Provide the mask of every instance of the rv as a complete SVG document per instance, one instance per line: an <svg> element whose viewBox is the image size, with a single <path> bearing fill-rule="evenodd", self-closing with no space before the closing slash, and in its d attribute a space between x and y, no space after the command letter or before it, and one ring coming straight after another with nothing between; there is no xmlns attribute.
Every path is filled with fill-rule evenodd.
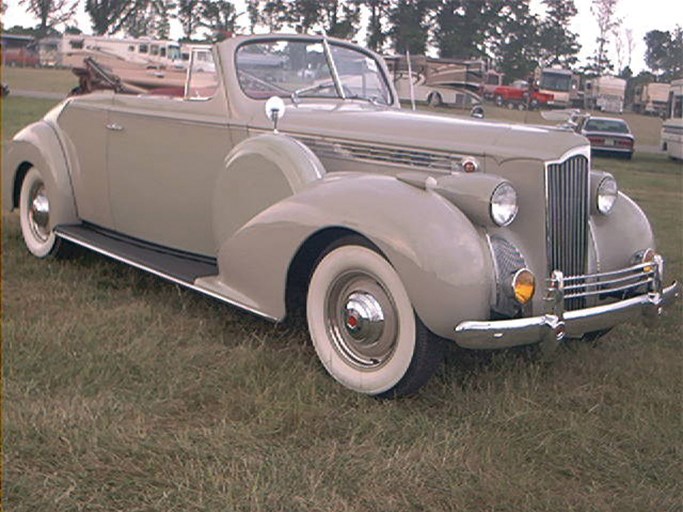
<svg viewBox="0 0 683 512"><path fill-rule="evenodd" d="M555 68L538 68L535 74L535 78L538 84L538 92L542 94L548 94L554 96L547 106L558 108L565 108L571 105L573 93L573 75L571 71L567 69Z"/></svg>
<svg viewBox="0 0 683 512"><path fill-rule="evenodd" d="M626 87L626 80L608 75L587 81L584 98L586 103L586 108L592 110L599 110L603 112L618 113L623 113L624 99Z"/></svg>
<svg viewBox="0 0 683 512"><path fill-rule="evenodd" d="M83 59L88 56L97 57L108 57L134 63L147 68L167 69L174 68L185 69L181 56L180 46L177 42L165 40L156 40L149 38L125 38L121 39L102 36L74 35L65 35L62 40L62 65L70 67L82 67Z"/></svg>
<svg viewBox="0 0 683 512"><path fill-rule="evenodd" d="M384 57L394 81L400 100L407 101L414 99L421 102L426 102L432 106L453 106L461 108L469 108L473 105L482 102L479 93L484 75L484 62L476 60L439 59L427 57L423 55L410 56L410 60L405 56L394 56Z"/></svg>
<svg viewBox="0 0 683 512"><path fill-rule="evenodd" d="M661 141L662 149L667 153L670 158L677 159L683 159L683 78L672 82L669 88L669 94L666 111L666 118L663 123L661 133Z"/></svg>
<svg viewBox="0 0 683 512"><path fill-rule="evenodd" d="M62 65L73 68L81 76L87 67L86 60L94 60L98 66L106 68L123 82L146 90L184 86L186 75L187 63L183 62L179 44L172 41L143 38L136 39L130 38L122 39L99 36L76 35L65 35L62 41Z"/></svg>
<svg viewBox="0 0 683 512"><path fill-rule="evenodd" d="M636 87L633 108L635 112L648 115L655 115L660 116L665 115L666 111L670 84L666 83L650 83Z"/></svg>

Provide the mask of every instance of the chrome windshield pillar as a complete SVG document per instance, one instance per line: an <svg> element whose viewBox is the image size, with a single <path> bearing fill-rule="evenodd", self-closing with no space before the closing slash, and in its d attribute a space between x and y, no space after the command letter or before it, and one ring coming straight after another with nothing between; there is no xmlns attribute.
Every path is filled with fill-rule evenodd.
<svg viewBox="0 0 683 512"><path fill-rule="evenodd" d="M325 53L330 70L335 84L335 88L338 94L341 99L346 99L346 98L341 82L335 62L332 55L330 46L327 39L327 35L323 35L322 42Z"/></svg>

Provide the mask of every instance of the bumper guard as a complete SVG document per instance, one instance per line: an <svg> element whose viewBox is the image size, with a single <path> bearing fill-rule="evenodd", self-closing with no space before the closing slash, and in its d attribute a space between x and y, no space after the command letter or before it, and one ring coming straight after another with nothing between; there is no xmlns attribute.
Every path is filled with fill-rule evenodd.
<svg viewBox="0 0 683 512"><path fill-rule="evenodd" d="M499 349L541 342L549 348L556 346L564 337L579 337L586 333L601 330L633 319L636 314L641 313L646 324L652 324L662 314L663 308L674 301L680 294L681 288L680 283L676 282L667 287L662 286L663 258L657 254L654 261L655 265L654 277L651 282L647 293L616 302L578 310L565 311L564 306L565 295L564 288L565 279L561 271L554 270L549 278L545 301L545 313L541 316L495 321L464 321L456 326L454 339L461 347L473 349Z"/></svg>

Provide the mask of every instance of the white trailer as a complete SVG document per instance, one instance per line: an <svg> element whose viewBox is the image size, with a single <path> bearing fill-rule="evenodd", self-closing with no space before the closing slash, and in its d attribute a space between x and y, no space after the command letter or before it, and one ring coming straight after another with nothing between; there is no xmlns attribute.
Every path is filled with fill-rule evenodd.
<svg viewBox="0 0 683 512"><path fill-rule="evenodd" d="M667 153L670 158L683 160L683 78L672 82L669 88L669 96L667 104L666 118L662 124L661 135L661 141L662 149Z"/></svg>
<svg viewBox="0 0 683 512"><path fill-rule="evenodd" d="M585 96L586 108L593 110L599 110L604 112L617 113L623 113L625 91L626 89L626 80L613 76L606 75L589 81L586 84Z"/></svg>
<svg viewBox="0 0 683 512"><path fill-rule="evenodd" d="M650 115L665 115L670 87L669 83L650 83L638 87L635 92L634 105L634 112Z"/></svg>
<svg viewBox="0 0 683 512"><path fill-rule="evenodd" d="M104 55L139 65L146 68L167 69L183 69L187 65L183 62L179 43L168 40L157 40L149 38L115 38L103 36L92 36L80 35L63 35L61 49L61 64L70 67L82 67L84 58L90 56L95 58Z"/></svg>

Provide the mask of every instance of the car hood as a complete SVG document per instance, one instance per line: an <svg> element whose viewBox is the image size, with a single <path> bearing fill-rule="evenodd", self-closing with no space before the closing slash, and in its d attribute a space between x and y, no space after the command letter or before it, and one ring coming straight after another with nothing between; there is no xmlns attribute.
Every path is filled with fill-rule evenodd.
<svg viewBox="0 0 683 512"><path fill-rule="evenodd" d="M498 161L516 158L529 158L541 160L555 160L574 148L587 145L586 139L573 132L552 127L503 123L493 121L401 109L379 107L366 103L347 101L343 103L305 103L289 106L278 127L283 132L293 136L324 137L410 148L416 148L491 157ZM273 125L263 115L255 117L250 124L251 128L271 130Z"/></svg>

